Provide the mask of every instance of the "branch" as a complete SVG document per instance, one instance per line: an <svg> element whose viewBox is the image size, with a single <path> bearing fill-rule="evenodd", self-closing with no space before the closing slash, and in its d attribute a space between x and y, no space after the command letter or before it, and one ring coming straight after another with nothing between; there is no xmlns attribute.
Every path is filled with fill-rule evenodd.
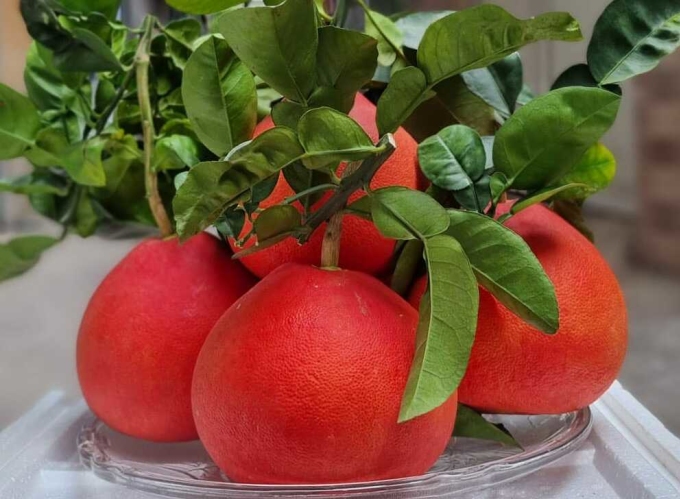
<svg viewBox="0 0 680 499"><path fill-rule="evenodd" d="M153 217L160 230L163 237L168 237L174 232L158 190L158 181L156 173L152 170L152 163L155 134L149 87L149 72L150 58L149 54L155 19L151 16L147 16L144 22L144 33L137 50L134 63L137 80L137 89L143 129L144 155L145 179L146 195Z"/></svg>
<svg viewBox="0 0 680 499"><path fill-rule="evenodd" d="M296 236L299 242L303 243L307 242L317 228L338 212L345 208L351 195L359 189L369 184L375 174L382 165L393 153L396 149L396 143L393 138L392 134L386 134L377 145L386 147L383 152L362 162L360 167L354 172L343 178L337 190L325 204L310 216L301 232Z"/></svg>

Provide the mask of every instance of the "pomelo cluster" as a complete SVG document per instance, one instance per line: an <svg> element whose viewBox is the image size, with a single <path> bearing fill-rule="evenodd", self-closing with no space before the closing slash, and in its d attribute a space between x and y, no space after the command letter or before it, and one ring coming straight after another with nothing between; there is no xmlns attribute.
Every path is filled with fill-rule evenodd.
<svg viewBox="0 0 680 499"><path fill-rule="evenodd" d="M442 453L453 431L458 400L489 413L560 413L589 405L612 383L621 365L626 345L625 309L616 280L592 244L547 209L535 206L518 215L508 224L530 244L555 285L563 324L556 336L545 336L525 325L482 289L479 326L470 366L459 392L434 411L401 424L397 422L402 398L416 347L417 310L377 279L388 270L395 242L381 237L370 222L354 217L344 218L340 269L319 269L322 229L303 247L290 240L242 259L243 265L233 260L228 248L206 233L180 246L176 239L147 241L138 246L107 276L93 296L82 321L77 348L78 373L83 393L92 410L112 428L135 437L166 443L200 438L217 465L235 482L281 484L354 482L423 475ZM394 185L421 188L415 141L402 129L395 134L398 149L373 180L373 188ZM375 140L375 107L360 95L351 114ZM294 193L282 176L264 207L277 203ZM412 291L411 303L416 305L427 283L420 281ZM273 125L267 119L257 128L259 134Z"/></svg>

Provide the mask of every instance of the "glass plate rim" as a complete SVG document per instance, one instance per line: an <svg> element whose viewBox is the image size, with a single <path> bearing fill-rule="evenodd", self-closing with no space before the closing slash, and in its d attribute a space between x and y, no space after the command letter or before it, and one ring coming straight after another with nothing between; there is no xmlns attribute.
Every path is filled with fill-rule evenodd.
<svg viewBox="0 0 680 499"><path fill-rule="evenodd" d="M593 418L590 406L568 414L573 415L573 421L545 440L548 445L483 463L446 471L435 471L419 476L377 481L327 484L313 484L285 485L198 481L190 484L180 480L164 477L152 478L133 469L124 471L120 465L112 465L97 459L95 453L88 450L92 435L96 434L97 425L106 425L94 416L78 431L77 446L81 463L99 477L107 481L126 485L136 489L160 493L180 493L213 497L229 497L222 494L230 493L255 494L277 493L277 497L307 496L332 492L364 494L372 492L387 492L405 488L442 486L449 484L454 480L460 482L474 482L482 479L490 485L521 478L547 465L577 449L588 438L593 426ZM502 476L509 471L514 473L510 476Z"/></svg>

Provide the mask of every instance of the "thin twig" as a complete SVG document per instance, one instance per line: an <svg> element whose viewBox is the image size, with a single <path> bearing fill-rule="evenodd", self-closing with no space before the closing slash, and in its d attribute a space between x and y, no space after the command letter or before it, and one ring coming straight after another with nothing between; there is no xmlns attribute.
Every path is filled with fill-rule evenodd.
<svg viewBox="0 0 680 499"><path fill-rule="evenodd" d="M369 185L370 181L381 166L393 153L396 149L396 143L392 134L387 134L378 142L378 147L384 146L384 152L369 158L362 162L360 167L354 172L343 178L338 189L321 208L312 214L307 221L306 225L300 233L296 236L301 244L309 240L315 230L334 215L345 208L349 199L353 193L359 189Z"/></svg>
<svg viewBox="0 0 680 499"><path fill-rule="evenodd" d="M107 123L110 117L116 109L123 97L132 80L135 73L134 69L132 69L126 73L125 77L111 103L104 110L97 121L95 127L95 135L100 135Z"/></svg>
<svg viewBox="0 0 680 499"><path fill-rule="evenodd" d="M299 200L300 199L309 197L309 196L318 192L330 190L334 190L338 189L338 185L332 184L321 184L300 192L283 200L281 204L287 205Z"/></svg>
<svg viewBox="0 0 680 499"><path fill-rule="evenodd" d="M147 16L144 22L144 33L137 50L134 63L137 80L137 88L143 131L145 178L146 195L153 217L160 230L163 237L169 237L173 232L173 228L163 204L158 188L158 181L157 176L152 167L152 163L155 134L149 87L150 46L153 32L154 22L153 16Z"/></svg>

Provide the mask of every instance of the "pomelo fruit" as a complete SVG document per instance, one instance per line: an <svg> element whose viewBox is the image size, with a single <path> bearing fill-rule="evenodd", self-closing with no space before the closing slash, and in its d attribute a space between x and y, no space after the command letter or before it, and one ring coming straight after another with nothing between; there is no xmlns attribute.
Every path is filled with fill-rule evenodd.
<svg viewBox="0 0 680 499"><path fill-rule="evenodd" d="M374 275L379 275L387 270L391 261L395 241L382 236L371 222L354 216L344 217L342 228L340 267L360 271ZM253 273L259 277L263 277L282 264L291 262L318 265L320 261L321 245L325 227L324 223L305 245L300 245L293 239L289 238L274 246L243 258L242 263ZM373 189L395 185L403 186L415 189L422 187L420 179L420 171L417 161L417 142L401 127L394 135L398 150L382 165L370 184ZM351 117L357 121L375 142L379 139L376 123L376 107L361 94L357 94L354 106L350 113ZM282 174L271 196L261 204L261 209L273 206L295 194ZM274 126L273 120L269 117L257 125L255 137ZM330 192L311 208L316 209L330 197ZM242 233L248 233L253 226L247 221ZM255 244L256 238L252 238L244 245L245 249ZM364 193L358 192L349 200L352 202L360 198ZM236 252L241 250L232 243L232 249ZM344 165L340 165L338 175L344 170ZM300 203L295 203L296 208L302 209Z"/></svg>
<svg viewBox="0 0 680 499"><path fill-rule="evenodd" d="M218 319L230 305L255 284L255 278L230 257L230 251L215 238L203 232L181 246L176 238L165 240L155 239L144 241L132 250L105 278L92 297L82 320L77 343L77 371L83 394L92 411L109 426L123 433L143 439L162 442L185 441L197 438L191 410L190 390L194 366L203 342Z"/></svg>
<svg viewBox="0 0 680 499"><path fill-rule="evenodd" d="M535 205L519 213L506 224L526 241L538 258L555 287L560 314L560 328L555 335L547 335L527 324L510 312L489 293L481 288L478 327L468 369L459 388L460 402L487 413L536 414L557 414L573 411L592 404L611 386L622 367L627 347L627 313L621 289L611 269L593 244L560 217L543 205ZM427 283L424 278L414 284L409 300L414 306L418 305ZM499 213L507 212L510 205L505 203Z"/></svg>
<svg viewBox="0 0 680 499"><path fill-rule="evenodd" d="M402 424L397 424L401 401L415 351L417 314L408 303L373 277L356 271L326 270L299 264L286 264L270 274L230 308L216 324L199 355L194 376L192 394L194 416L201 440L212 458L228 477L236 482L281 484L357 482L419 475L427 471L443 451L452 434L457 405L455 395L436 410Z"/></svg>

